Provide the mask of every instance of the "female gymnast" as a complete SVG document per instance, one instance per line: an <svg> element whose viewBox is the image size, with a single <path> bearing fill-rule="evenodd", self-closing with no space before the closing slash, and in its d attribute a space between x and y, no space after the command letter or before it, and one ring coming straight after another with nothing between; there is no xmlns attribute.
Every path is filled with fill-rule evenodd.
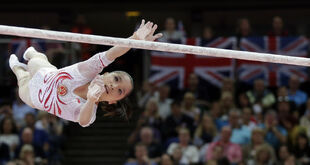
<svg viewBox="0 0 310 165"><path fill-rule="evenodd" d="M28 61L27 65L19 62L15 54L11 54L9 61L10 67L17 78L19 90L19 97L28 105L34 108L48 112L66 120L77 122L83 127L87 127L95 121L96 115L96 110L99 102L105 102L113 104L127 96L133 90L133 81L131 77L128 73L121 71L107 72L101 75L102 70L116 59L126 53L131 48L115 46L104 52L98 53L89 59L64 68L58 69L54 66L50 64L45 55L36 51L33 47L29 47L24 53L23 58ZM153 35L158 26L150 21L146 23L143 19L140 26L129 39L153 41L162 36L161 32L155 35ZM108 113L115 115L121 115L126 116L128 112L118 109Z"/></svg>

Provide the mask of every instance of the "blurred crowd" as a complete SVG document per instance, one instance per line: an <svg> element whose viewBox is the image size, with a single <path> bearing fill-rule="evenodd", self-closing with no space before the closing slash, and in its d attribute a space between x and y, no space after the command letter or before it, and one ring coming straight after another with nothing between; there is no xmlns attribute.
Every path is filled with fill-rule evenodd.
<svg viewBox="0 0 310 165"><path fill-rule="evenodd" d="M172 86L165 85L156 86L146 80L136 94L137 104L141 110L135 128L128 138L128 150L126 154L128 159L125 165L243 165L310 165L310 100L308 91L301 88L307 82L301 82L297 75L291 75L287 86L269 87L264 79L256 79L253 84L248 86L232 79L223 80L221 88L217 90L206 88L195 73L191 73L187 80L187 86L183 89L177 89ZM164 41L173 42L184 38L186 33L177 27L176 21L172 18L167 18L164 32ZM273 20L271 30L264 35L268 36L286 36L293 35L285 29L282 17L275 16ZM239 41L243 37L255 35L247 18L241 18L236 29L236 35ZM202 38L210 41L215 38L215 33L210 26L206 26L203 31Z"/></svg>
<svg viewBox="0 0 310 165"><path fill-rule="evenodd" d="M189 86L184 91L180 92L181 98L171 98L170 87L165 85L158 87L154 87L150 82L145 82L142 89L138 94L138 104L143 110L138 120L135 128L128 139L129 148L127 153L128 159L127 165L138 165L148 162L151 164L172 165L201 164L213 165L234 164L259 165L285 164L298 164L303 165L310 164L310 148L309 144L310 130L310 100L307 93L300 89L300 83L298 77L294 76L290 78L289 86L283 86L279 87L274 91L270 90L263 80L257 79L251 88L246 91L241 92L236 87L236 83L232 80L225 80L223 87L220 92L220 99L210 102L202 96L209 91L199 86L199 80L195 74L191 74Z"/></svg>
<svg viewBox="0 0 310 165"><path fill-rule="evenodd" d="M59 164L63 158L62 151L63 150L65 137L63 131L67 123L65 121L61 120L55 116L43 111L38 111L24 104L18 96L17 88L15 91L16 96L14 101L5 100L1 100L0 109L0 164L17 165L38 165Z"/></svg>

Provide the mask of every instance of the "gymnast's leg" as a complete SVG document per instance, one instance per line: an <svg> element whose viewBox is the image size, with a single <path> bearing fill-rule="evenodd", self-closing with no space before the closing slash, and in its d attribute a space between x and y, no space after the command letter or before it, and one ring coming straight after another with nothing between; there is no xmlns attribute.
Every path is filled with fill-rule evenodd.
<svg viewBox="0 0 310 165"><path fill-rule="evenodd" d="M27 65L28 69L28 70L31 76L32 77L39 69L44 68L48 68L57 69L56 67L49 63L49 62L46 56L42 53L36 51L33 47L29 47L25 52L23 56L26 61L27 59L28 63Z"/></svg>
<svg viewBox="0 0 310 165"><path fill-rule="evenodd" d="M9 63L10 67L16 76L18 83L18 88L19 96L23 102L32 107L34 107L31 100L29 91L28 84L31 78L30 73L26 70L27 68L28 67L24 64L19 62L17 57L13 54L10 56Z"/></svg>

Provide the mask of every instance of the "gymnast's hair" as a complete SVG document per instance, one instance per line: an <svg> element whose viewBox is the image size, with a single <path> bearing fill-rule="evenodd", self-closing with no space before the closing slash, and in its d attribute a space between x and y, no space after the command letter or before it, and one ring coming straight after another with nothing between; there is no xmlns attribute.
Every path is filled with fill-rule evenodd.
<svg viewBox="0 0 310 165"><path fill-rule="evenodd" d="M100 106L103 111L107 113L104 114L104 116L112 116L110 117L118 116L125 120L129 120L132 114L132 110L133 110L128 97L132 91L134 86L133 80L131 76L126 72L122 71L112 71L115 73L124 75L129 77L131 81L130 80L132 87L131 91L129 91L123 99L116 102L118 103L114 104L109 104L106 102L100 102L101 106Z"/></svg>
<svg viewBox="0 0 310 165"><path fill-rule="evenodd" d="M127 99L127 97L123 99L114 104L110 104L106 102L100 102L100 108L105 112L104 116L107 116L114 117L118 116L123 119L127 121L129 120L133 112L133 110L131 104L128 97Z"/></svg>

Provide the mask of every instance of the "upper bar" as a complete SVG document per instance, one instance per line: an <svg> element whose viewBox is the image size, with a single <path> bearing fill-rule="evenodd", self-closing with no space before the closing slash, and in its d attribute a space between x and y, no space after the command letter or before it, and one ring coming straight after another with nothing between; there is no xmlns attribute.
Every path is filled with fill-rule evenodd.
<svg viewBox="0 0 310 165"><path fill-rule="evenodd" d="M137 40L120 38L114 37L110 37L95 35L82 34L76 33L55 31L30 28L19 27L13 26L0 25L0 34L7 35L44 39L65 41L85 43L115 46L119 46L144 49L162 51L170 52L191 54L209 56L215 57L232 58L246 60L266 62L286 64L306 66L310 66L310 58L296 57L281 55L243 51L214 48L177 44L157 42Z"/></svg>

